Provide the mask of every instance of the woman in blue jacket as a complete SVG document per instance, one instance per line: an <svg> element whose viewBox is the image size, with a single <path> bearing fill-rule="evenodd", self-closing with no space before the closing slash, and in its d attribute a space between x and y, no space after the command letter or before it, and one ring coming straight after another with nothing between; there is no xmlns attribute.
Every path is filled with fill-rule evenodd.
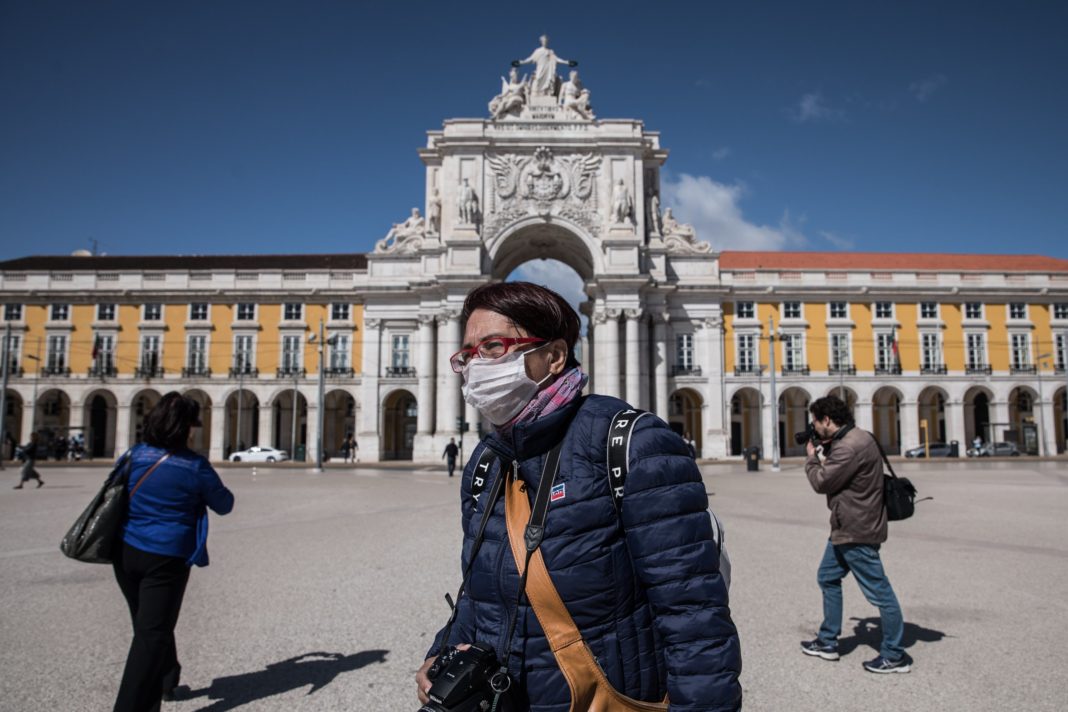
<svg viewBox="0 0 1068 712"><path fill-rule="evenodd" d="M701 475L684 441L660 419L650 415L637 419L629 443L629 465L620 512L616 511L608 476L606 446L612 416L630 406L616 398L580 395L587 381L573 353L579 330L579 317L563 298L547 289L528 283L500 283L482 286L468 295L462 313L466 323L463 349L451 358L452 367L464 376L464 397L494 428L473 451L462 480L461 507L464 536L461 569L472 568L453 623L440 631L417 678L419 699L425 703L431 686L427 673L437 655L446 648L475 643L494 648L499 661L506 659L517 709L538 712L567 712L573 708L569 689L536 616L525 598L519 606L513 635L509 623L519 597L519 574L508 540L502 496L492 508L481 545L471 562L473 546L495 478L515 470L531 498L537 489L547 453L560 443L560 462L540 548L555 588L612 687L630 698L648 702L668 700L673 711L740 710L740 642L729 611L726 581L719 567L719 551ZM475 497L473 472L486 447L497 454Z"/></svg>
<svg viewBox="0 0 1068 712"><path fill-rule="evenodd" d="M176 392L167 393L144 419L143 441L123 457L131 457L129 509L121 548L113 562L115 577L129 607L133 624L133 637L114 708L115 712L145 712L159 709L161 699L173 699L180 675L174 633L191 565L207 566L207 507L219 514L230 513L235 499L206 459L187 448L192 428L201 426L198 402Z"/></svg>

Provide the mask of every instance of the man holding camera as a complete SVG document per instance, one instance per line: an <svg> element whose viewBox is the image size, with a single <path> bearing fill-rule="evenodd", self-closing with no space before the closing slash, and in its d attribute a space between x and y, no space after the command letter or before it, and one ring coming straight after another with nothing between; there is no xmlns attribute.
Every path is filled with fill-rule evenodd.
<svg viewBox="0 0 1068 712"><path fill-rule="evenodd" d="M806 476L816 493L826 494L830 515L831 532L818 573L818 580L823 596L824 619L815 640L801 642L802 653L826 660L839 660L838 639L842 623L842 579L851 571L867 600L880 609L883 638L879 656L862 664L865 670L875 673L907 673L911 669L902 647L904 622L900 606L883 568L879 553L880 544L887 540L888 521L884 501L884 475L881 451L872 434L855 427L848 406L834 395L815 400L810 407L812 421L807 447Z"/></svg>

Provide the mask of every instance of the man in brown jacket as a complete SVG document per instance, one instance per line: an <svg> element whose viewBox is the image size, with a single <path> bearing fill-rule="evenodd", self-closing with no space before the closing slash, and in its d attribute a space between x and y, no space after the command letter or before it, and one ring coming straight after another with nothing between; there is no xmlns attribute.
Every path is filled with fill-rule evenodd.
<svg viewBox="0 0 1068 712"><path fill-rule="evenodd" d="M880 609L883 638L879 656L862 664L865 670L875 673L907 673L911 669L902 647L904 622L900 606L883 568L879 553L880 545L887 540L888 520L883 498L883 465L880 450L872 434L854 427L852 416L846 404L836 396L826 396L811 403L812 425L821 442L818 448L811 440L807 445L806 476L816 493L826 494L830 517L831 533L818 573L818 580L823 596L824 618L816 639L802 642L802 652L826 660L839 660L838 642L842 621L842 579L851 571L867 600Z"/></svg>

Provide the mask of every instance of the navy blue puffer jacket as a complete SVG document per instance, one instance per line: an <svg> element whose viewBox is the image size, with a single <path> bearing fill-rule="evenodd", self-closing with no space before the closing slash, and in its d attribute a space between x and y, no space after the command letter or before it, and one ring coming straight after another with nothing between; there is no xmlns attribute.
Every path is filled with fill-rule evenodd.
<svg viewBox="0 0 1068 712"><path fill-rule="evenodd" d="M589 396L537 420L515 426L511 444L493 432L475 448L463 474L461 502L464 537L462 564L466 567L493 481L505 463L515 462L533 500L546 453L563 438L558 483L565 485L565 496L550 504L541 551L556 588L612 685L631 698L660 702L667 693L673 712L736 710L741 708L739 637L730 616L726 585L719 571L719 552L714 542L705 486L685 444L661 419L647 416L638 420L630 442L630 466L620 518L611 499L606 462L606 440L611 417L628 405L616 398ZM494 646L502 659L509 618L516 601L519 576L507 539L503 494L496 503L448 644L479 642ZM568 712L570 704L569 690L532 610L523 602L512 642L511 673L531 712ZM501 455L477 504L471 495L472 469L486 446ZM443 629L427 656L438 653Z"/></svg>

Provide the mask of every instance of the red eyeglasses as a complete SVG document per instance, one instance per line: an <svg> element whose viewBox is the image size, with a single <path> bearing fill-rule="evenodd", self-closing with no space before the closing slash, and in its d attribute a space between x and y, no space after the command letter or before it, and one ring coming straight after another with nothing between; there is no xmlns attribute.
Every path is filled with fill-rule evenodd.
<svg viewBox="0 0 1068 712"><path fill-rule="evenodd" d="M466 366L476 355L481 358L489 360L498 358L505 355L515 345L538 343L545 343L549 340L535 337L512 338L508 337L491 337L470 348L462 349L451 356L449 360L452 370L456 373L461 373Z"/></svg>

